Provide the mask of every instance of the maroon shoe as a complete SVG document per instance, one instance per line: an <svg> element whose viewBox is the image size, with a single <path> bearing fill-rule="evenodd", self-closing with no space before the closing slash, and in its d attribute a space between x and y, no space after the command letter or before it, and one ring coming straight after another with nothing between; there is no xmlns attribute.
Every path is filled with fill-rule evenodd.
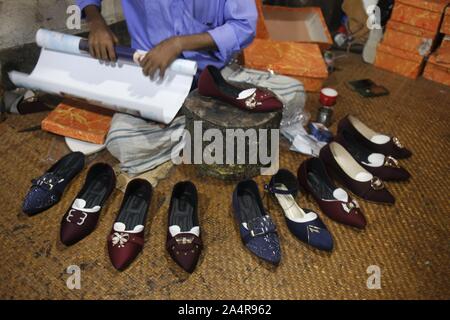
<svg viewBox="0 0 450 320"><path fill-rule="evenodd" d="M332 142L322 148L319 156L326 166L328 172L336 176L344 186L358 196L366 200L378 203L394 204L395 200L391 193L386 189L382 180L378 177L374 176L360 165L343 146L336 142Z"/></svg>
<svg viewBox="0 0 450 320"><path fill-rule="evenodd" d="M108 250L111 261L114 267L118 270L122 271L130 265L142 250L144 245L145 223L146 225L147 215L152 195L152 186L148 181L140 179L134 179L128 183L124 196L120 210L109 236L107 240L108 244Z"/></svg>
<svg viewBox="0 0 450 320"><path fill-rule="evenodd" d="M191 273L195 270L203 245L200 235L200 230L197 211L197 191L195 185L188 181L176 183L173 189L169 210L168 219L168 230L166 248L174 261L187 272Z"/></svg>
<svg viewBox="0 0 450 320"><path fill-rule="evenodd" d="M344 130L337 135L334 140L342 145L353 157L361 166L374 175L385 181L404 181L409 179L410 175L408 171L402 167L401 167L399 163L394 157L385 155L380 153L375 153L367 147L359 142L356 138Z"/></svg>
<svg viewBox="0 0 450 320"><path fill-rule="evenodd" d="M336 186L328 175L324 163L318 158L310 158L302 163L299 168L297 174L299 183L303 190L313 196L323 213L333 220L343 224L362 229L366 227L367 223L357 201L351 198L345 190Z"/></svg>
<svg viewBox="0 0 450 320"><path fill-rule="evenodd" d="M198 84L198 90L201 95L215 98L223 101L244 110L255 112L269 112L281 110L283 109L283 103L270 91L257 88L243 89L239 88L228 83L223 77L219 69L213 66L207 66L203 71L200 76Z"/></svg>
<svg viewBox="0 0 450 320"><path fill-rule="evenodd" d="M102 163L97 163L90 167L84 185L76 197L71 207L63 217L61 222L60 235L61 242L68 246L73 245L87 236L95 230L102 207L114 189L116 181L115 175L113 169L108 164Z"/></svg>
<svg viewBox="0 0 450 320"><path fill-rule="evenodd" d="M372 152L379 153L399 159L409 158L413 154L402 145L398 138L378 133L368 127L356 117L348 115L339 121L338 128L338 134L347 133L347 135L351 135L361 143L371 150Z"/></svg>

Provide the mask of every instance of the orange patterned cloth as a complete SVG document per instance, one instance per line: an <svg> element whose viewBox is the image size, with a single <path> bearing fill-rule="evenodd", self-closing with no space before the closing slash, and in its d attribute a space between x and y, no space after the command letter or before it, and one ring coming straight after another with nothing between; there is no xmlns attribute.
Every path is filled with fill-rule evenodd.
<svg viewBox="0 0 450 320"><path fill-rule="evenodd" d="M411 25L436 33L438 32L440 26L442 14L448 3L448 0L398 0L395 5L391 16L391 20Z"/></svg>
<svg viewBox="0 0 450 320"><path fill-rule="evenodd" d="M424 58L417 53L415 53L392 47L381 43L377 49L377 54L376 59L374 65L379 68L387 70L401 75L412 79L416 79L419 75L422 69Z"/></svg>
<svg viewBox="0 0 450 320"><path fill-rule="evenodd" d="M450 63L439 63L437 60L437 55L433 53L430 57L423 74L424 78L440 83L445 85L450 86Z"/></svg>
<svg viewBox="0 0 450 320"><path fill-rule="evenodd" d="M256 38L263 39L269 39L269 33L266 26L264 17L263 12L262 0L255 0L257 6L258 14L258 20L257 25Z"/></svg>
<svg viewBox="0 0 450 320"><path fill-rule="evenodd" d="M387 24L386 30L384 33L383 44L396 48L420 54L428 55L431 49L431 45L434 39L434 35L429 33L422 29L417 28L412 26L405 27L406 25L397 22L391 23ZM428 49L421 53L421 48L425 46ZM398 25L404 25L398 29L397 27ZM421 35L416 35L421 32L419 31L423 31Z"/></svg>
<svg viewBox="0 0 450 320"><path fill-rule="evenodd" d="M245 66L249 68L266 71L271 70L279 74L290 76L299 80L303 83L307 91L320 91L324 80L328 77L328 72L318 44L300 43L285 41L277 41L266 39L256 39L248 48L244 49L243 55Z"/></svg>
<svg viewBox="0 0 450 320"><path fill-rule="evenodd" d="M450 7L448 7L445 12L445 17L444 15L443 21L442 23L440 32L445 34L450 35Z"/></svg>
<svg viewBox="0 0 450 320"><path fill-rule="evenodd" d="M67 137L69 137L93 143L100 144L104 144L111 123L113 112L102 108L90 105L86 103L72 100L66 100L61 103L42 121L41 125L43 130Z"/></svg>
<svg viewBox="0 0 450 320"><path fill-rule="evenodd" d="M383 39L383 44L396 48L427 56L430 53L431 47L435 37L435 33L409 25L390 20L386 27ZM423 47L428 48L424 51L421 51Z"/></svg>
<svg viewBox="0 0 450 320"><path fill-rule="evenodd" d="M439 12L441 13L450 2L449 0L397 0L396 2L405 4L411 6L423 9L430 11Z"/></svg>

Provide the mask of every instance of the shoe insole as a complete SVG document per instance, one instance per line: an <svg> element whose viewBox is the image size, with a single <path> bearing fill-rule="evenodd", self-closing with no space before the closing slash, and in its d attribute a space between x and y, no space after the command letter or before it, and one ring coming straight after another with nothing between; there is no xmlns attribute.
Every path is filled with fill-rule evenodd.
<svg viewBox="0 0 450 320"><path fill-rule="evenodd" d="M190 203L188 195L183 195L178 198L174 198L172 204L172 210L170 214L170 218L169 225L179 225L181 232L189 232L194 226L194 217L193 219L194 211L194 206Z"/></svg>
<svg viewBox="0 0 450 320"><path fill-rule="evenodd" d="M129 195L125 201L117 218L116 222L121 222L125 224L127 230L132 230L138 225L145 225L145 220L146 220L149 202L149 199L146 199L143 192L136 192L136 193Z"/></svg>
<svg viewBox="0 0 450 320"><path fill-rule="evenodd" d="M76 173L75 168L77 168L80 160L79 157L68 157L59 163L52 171L55 174L61 177L67 178L70 180L75 173Z"/></svg>
<svg viewBox="0 0 450 320"><path fill-rule="evenodd" d="M319 174L313 171L312 171L308 173L308 177L307 178L309 183L315 194L318 194L321 199L325 199L330 200L334 199L333 192L334 192L334 188L326 183L320 176Z"/></svg>
<svg viewBox="0 0 450 320"><path fill-rule="evenodd" d="M221 91L225 93L227 95L234 96L232 97L237 98L243 89L238 88L226 82L219 70L215 68L210 68L209 70L216 83L219 87Z"/></svg>
<svg viewBox="0 0 450 320"><path fill-rule="evenodd" d="M348 150L352 156L356 159L361 162L368 162L368 158L373 152L366 148L362 145L358 143L356 139L355 139L349 134L345 131L344 132L344 137L346 141L347 139L347 146Z"/></svg>
<svg viewBox="0 0 450 320"><path fill-rule="evenodd" d="M102 206L107 197L109 189L110 179L109 175L102 175L94 178L86 187L83 191L78 197L86 201L86 208L92 208L96 206Z"/></svg>
<svg viewBox="0 0 450 320"><path fill-rule="evenodd" d="M241 213L241 222L247 222L253 219L258 217L265 216L265 213L261 211L261 209L255 195L251 191L244 190L241 195L238 195L238 201Z"/></svg>
<svg viewBox="0 0 450 320"><path fill-rule="evenodd" d="M305 219L305 214L306 214L303 209L299 207L293 196L290 194L287 195L283 194L279 194L275 193L275 197L276 197L286 216L291 220ZM282 184L276 184L275 187L280 190L288 190L286 186Z"/></svg>
<svg viewBox="0 0 450 320"><path fill-rule="evenodd" d="M357 175L361 173L368 173L352 156L343 146L335 142L331 142L329 145L330 150L333 156L340 167L347 175L353 179L357 180Z"/></svg>
<svg viewBox="0 0 450 320"><path fill-rule="evenodd" d="M357 130L360 133L369 140L371 140L373 136L375 136L379 134L373 130L366 125L357 118L353 116L350 115L348 118L349 120Z"/></svg>

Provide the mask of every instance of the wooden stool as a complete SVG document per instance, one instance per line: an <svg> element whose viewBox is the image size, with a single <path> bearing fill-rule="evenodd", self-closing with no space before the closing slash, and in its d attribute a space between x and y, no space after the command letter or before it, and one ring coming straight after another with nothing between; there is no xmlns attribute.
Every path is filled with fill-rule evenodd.
<svg viewBox="0 0 450 320"><path fill-rule="evenodd" d="M257 134L256 146L252 145L259 153L259 129L267 129L267 143L270 148L271 142L270 129L279 129L282 116L282 112L260 113L253 113L241 110L233 106L231 106L221 101L200 95L196 89L190 93L185 102L182 110L186 117L186 128L190 134L191 142L191 163L195 164L193 160L194 148L194 129L195 121L201 121L202 129L201 127L202 154L206 147L214 141L203 141L203 135L206 130L211 129L217 129L222 133L223 141L223 164L206 164L202 159L202 163L196 165L197 169L202 173L213 177L225 180L233 180L249 178L259 175L262 166L257 155L258 160L256 164L249 164L249 153L251 141L245 138L245 164L237 164L236 157L236 138L233 144L235 149L234 156L234 164L226 164L226 129L241 129L245 131L249 129L255 129ZM232 83L243 89L254 88L254 85L239 83Z"/></svg>

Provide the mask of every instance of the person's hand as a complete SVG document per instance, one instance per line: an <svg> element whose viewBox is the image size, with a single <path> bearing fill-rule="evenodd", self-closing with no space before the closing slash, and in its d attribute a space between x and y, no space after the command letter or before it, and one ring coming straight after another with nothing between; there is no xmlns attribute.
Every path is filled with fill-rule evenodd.
<svg viewBox="0 0 450 320"><path fill-rule="evenodd" d="M88 42L89 42L89 51L91 55L95 58L106 61L116 61L117 57L114 49L114 45L118 43L118 39L105 23L102 21L94 21L90 23L90 30Z"/></svg>
<svg viewBox="0 0 450 320"><path fill-rule="evenodd" d="M159 44L146 54L144 58L140 62L144 75L149 76L153 79L156 72L159 68L159 74L160 78L164 78L165 73L167 69L174 60L179 57L183 50L182 46L181 39L177 37L173 37L164 41Z"/></svg>

